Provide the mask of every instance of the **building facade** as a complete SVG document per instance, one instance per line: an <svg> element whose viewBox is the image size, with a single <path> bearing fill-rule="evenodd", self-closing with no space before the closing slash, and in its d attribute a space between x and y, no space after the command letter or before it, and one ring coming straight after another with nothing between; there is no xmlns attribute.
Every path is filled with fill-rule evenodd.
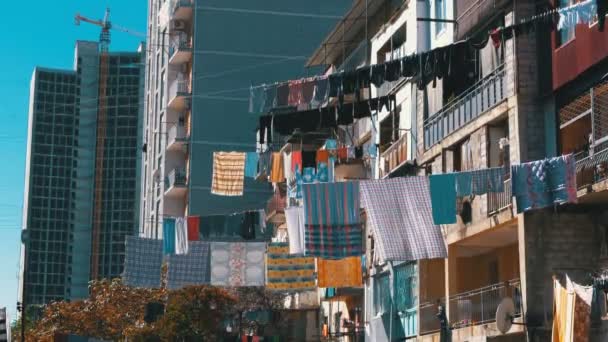
<svg viewBox="0 0 608 342"><path fill-rule="evenodd" d="M557 27L549 18L554 2L440 0L406 1L356 1L337 27L329 33L309 60L308 65L324 65L327 74L357 70L443 47L454 47L465 42L467 53L451 55L450 70L444 77L420 84L416 78L400 78L376 88L355 96L362 100L393 96L396 105L377 109L330 133L322 130L289 136L280 152L291 151L294 145L304 149L324 149L321 142L330 137L338 140L338 146L355 146L376 152L348 165L335 165L335 180L421 176L502 167L504 191L457 198L458 223L440 226L448 252L448 258L398 263L377 263L373 232L368 230L362 287L338 288L331 295L321 290L326 339L361 340L361 329L367 341L391 341L396 340L445 341L446 335L453 341L551 341L554 313L554 280L567 278L590 287L596 274L606 274L607 243L606 180L608 176L606 74L608 52L603 48L608 33L600 31L597 15L589 22ZM575 154L578 202L519 213L512 191L510 166L567 154ZM501 332L496 322L497 308L506 297L512 299L515 306L513 324L507 332ZM591 341L606 340L606 310L592 315L588 334ZM269 220L285 228L284 206L271 202ZM329 107L336 101L357 101L347 95L342 99L328 99ZM565 11L573 2L564 1L555 6ZM443 322L437 316L441 310L446 316ZM537 21L526 28L522 23ZM501 33L491 38L490 32Z"/></svg>
<svg viewBox="0 0 608 342"><path fill-rule="evenodd" d="M113 52L109 54L106 84L105 134L98 137L100 88L100 54L97 42L77 41L73 70L63 70L36 68L31 79L23 220L25 248L22 248L20 283L25 285L25 299L20 289L20 298L27 304L44 304L54 300L68 300L88 297L88 282L92 279L118 277L122 272L124 257L124 236L136 234L139 221L139 177L142 134L143 45L138 52ZM100 206L97 237L93 237L94 205ZM104 144L102 156L96 156L99 143ZM95 192L100 192L101 203L95 203ZM95 175L100 173L101 182L96 181Z"/></svg>
<svg viewBox="0 0 608 342"><path fill-rule="evenodd" d="M303 61L320 39L349 5L349 1L328 2L312 1L286 4L280 1L252 1L233 0L216 4L212 1L190 0L150 0L149 4L148 29L150 53L147 57L145 96L146 100L144 134L146 150L143 159L141 198L141 235L160 238L162 234L162 221L165 216L181 217L188 215L223 215L262 208L272 193L267 185L260 184L250 179L246 181L244 196L238 199L211 195L212 157L214 151L256 151L257 117L248 114L249 87L253 84L268 83L287 78L291 75L313 73L315 69L303 68Z"/></svg>

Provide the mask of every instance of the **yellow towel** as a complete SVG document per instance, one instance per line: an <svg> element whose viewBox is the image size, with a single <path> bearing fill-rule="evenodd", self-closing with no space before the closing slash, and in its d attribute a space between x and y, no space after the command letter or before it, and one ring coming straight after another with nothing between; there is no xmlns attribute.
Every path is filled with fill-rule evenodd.
<svg viewBox="0 0 608 342"><path fill-rule="evenodd" d="M284 181L285 181L284 171L283 158L282 154L279 152L274 152L272 155L272 166L270 178L270 182L275 183L280 183Z"/></svg>
<svg viewBox="0 0 608 342"><path fill-rule="evenodd" d="M318 286L323 288L330 287L356 287L362 285L362 274L361 257L356 256L337 260L321 259L320 257L317 261L318 269Z"/></svg>

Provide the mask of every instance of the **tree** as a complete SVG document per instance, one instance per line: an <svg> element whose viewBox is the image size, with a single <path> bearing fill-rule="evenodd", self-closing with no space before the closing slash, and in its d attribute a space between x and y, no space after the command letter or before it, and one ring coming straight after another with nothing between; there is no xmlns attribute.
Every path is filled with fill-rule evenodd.
<svg viewBox="0 0 608 342"><path fill-rule="evenodd" d="M285 309L284 305L286 296L285 294L268 290L264 287L239 287L231 289L231 291L237 299L237 302L231 311L231 317L236 327L236 331L241 334L246 333L251 330L257 334L267 326L271 326L276 329L280 329L286 322L286 316L275 314Z"/></svg>

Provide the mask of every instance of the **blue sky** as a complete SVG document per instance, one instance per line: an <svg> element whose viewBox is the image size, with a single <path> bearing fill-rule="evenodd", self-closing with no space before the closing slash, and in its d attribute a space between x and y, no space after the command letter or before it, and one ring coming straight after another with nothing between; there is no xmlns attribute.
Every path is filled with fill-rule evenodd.
<svg viewBox="0 0 608 342"><path fill-rule="evenodd" d="M30 79L35 66L41 66L57 68L71 68L73 64L74 45L76 40L98 40L99 31L97 27L84 23L79 26L74 25L74 15L78 12L83 15L97 19L101 18L107 6L111 7L111 20L116 24L142 33L146 33L147 0L31 0L27 2L17 1L5 1L0 16L0 20L3 24L5 34L3 38L3 52L0 56L0 63L3 67L0 76L0 93L2 97L0 104L0 116L3 120L0 130L0 159L5 167L0 167L0 261L0 307L7 307L14 318L17 297L19 253L20 249L21 209L23 201L27 124ZM135 50L140 39L121 32L113 32L111 50Z"/></svg>

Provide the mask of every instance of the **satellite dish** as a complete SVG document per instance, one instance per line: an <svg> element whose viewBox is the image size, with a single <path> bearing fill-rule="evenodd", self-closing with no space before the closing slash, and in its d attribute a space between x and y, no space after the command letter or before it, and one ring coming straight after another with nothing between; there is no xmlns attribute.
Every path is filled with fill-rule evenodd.
<svg viewBox="0 0 608 342"><path fill-rule="evenodd" d="M513 324L513 319L515 315L515 306L514 302L512 298L507 297L502 300L497 309L496 314L496 322L498 330L503 334L505 334L509 331Z"/></svg>

